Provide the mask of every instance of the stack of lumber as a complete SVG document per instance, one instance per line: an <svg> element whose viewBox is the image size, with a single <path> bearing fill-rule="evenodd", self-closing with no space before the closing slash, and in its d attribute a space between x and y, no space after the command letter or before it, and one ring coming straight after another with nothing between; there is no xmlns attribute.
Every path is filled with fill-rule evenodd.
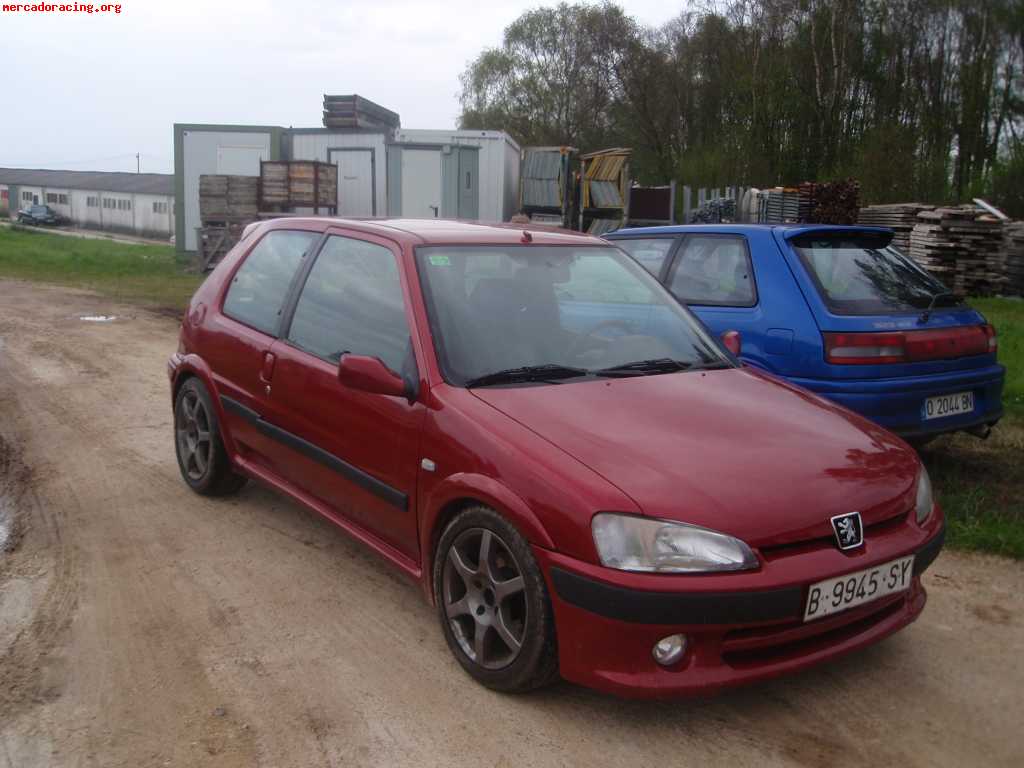
<svg viewBox="0 0 1024 768"><path fill-rule="evenodd" d="M201 175L199 182L199 199L200 219L204 227L212 224L252 220L256 217L258 206L259 178L254 176L220 175Z"/></svg>
<svg viewBox="0 0 1024 768"><path fill-rule="evenodd" d="M934 206L912 203L905 204L875 205L860 208L857 223L865 225L891 228L895 233L891 244L904 253L909 253L911 231L917 222L917 217L920 212L934 210Z"/></svg>
<svg viewBox="0 0 1024 768"><path fill-rule="evenodd" d="M1007 295L1024 296L1024 221L1004 222L1004 268L1006 280L1002 291Z"/></svg>
<svg viewBox="0 0 1024 768"><path fill-rule="evenodd" d="M327 207L335 210L337 204L338 168L335 164L313 161L261 161L260 211L276 207Z"/></svg>
<svg viewBox="0 0 1024 768"><path fill-rule="evenodd" d="M373 130L388 132L400 128L400 118L398 114L358 95L334 95L324 94L323 103L323 125L328 128L335 128Z"/></svg>
<svg viewBox="0 0 1024 768"><path fill-rule="evenodd" d="M857 223L859 212L859 183L854 178L841 181L829 182L804 182L799 187L799 209L800 221L810 223L848 225Z"/></svg>
<svg viewBox="0 0 1024 768"><path fill-rule="evenodd" d="M1006 279L1004 266L1002 221L971 206L920 211L911 234L909 255L927 270L935 275L960 296L985 295L1001 292Z"/></svg>

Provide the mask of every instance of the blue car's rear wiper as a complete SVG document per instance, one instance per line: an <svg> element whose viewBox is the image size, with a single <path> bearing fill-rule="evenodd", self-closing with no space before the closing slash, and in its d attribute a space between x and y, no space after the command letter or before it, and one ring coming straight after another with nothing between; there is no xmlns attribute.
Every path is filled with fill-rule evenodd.
<svg viewBox="0 0 1024 768"><path fill-rule="evenodd" d="M554 364L544 364L506 369L497 371L470 379L464 384L468 388L504 384L509 384L531 382L547 382L556 383L560 380L590 375L589 370Z"/></svg>
<svg viewBox="0 0 1024 768"><path fill-rule="evenodd" d="M693 367L692 363L666 358L653 359L630 362L593 371L594 375L607 377L626 376L637 376L680 371L686 370Z"/></svg>
<svg viewBox="0 0 1024 768"><path fill-rule="evenodd" d="M926 324L930 318L931 314L935 307L938 300L945 298L956 298L954 293L947 291L940 291L933 295L927 307L919 317L917 322L920 324Z"/></svg>

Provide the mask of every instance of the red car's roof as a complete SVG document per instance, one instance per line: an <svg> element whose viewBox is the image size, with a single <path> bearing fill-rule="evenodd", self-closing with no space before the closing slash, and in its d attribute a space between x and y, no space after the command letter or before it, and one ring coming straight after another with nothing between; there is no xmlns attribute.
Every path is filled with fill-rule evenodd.
<svg viewBox="0 0 1024 768"><path fill-rule="evenodd" d="M506 224L483 223L442 219L404 219L400 218L354 219L326 217L314 218L292 217L285 219L272 220L275 227L286 227L290 224L338 226L413 241L417 244L523 244L524 232L528 232L532 243L536 245L609 245L605 241L585 234L548 226L531 224Z"/></svg>

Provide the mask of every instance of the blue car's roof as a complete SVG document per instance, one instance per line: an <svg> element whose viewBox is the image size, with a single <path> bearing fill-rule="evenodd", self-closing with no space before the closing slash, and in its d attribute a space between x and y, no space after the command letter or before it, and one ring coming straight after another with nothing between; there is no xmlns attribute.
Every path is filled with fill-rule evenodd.
<svg viewBox="0 0 1024 768"><path fill-rule="evenodd" d="M627 228L608 233L605 237L611 239L619 235L670 235L705 232L750 233L779 230L784 238L789 239L806 233L826 231L872 231L891 234L891 229L883 227L856 225L798 224L763 224L722 223L718 224L697 224Z"/></svg>

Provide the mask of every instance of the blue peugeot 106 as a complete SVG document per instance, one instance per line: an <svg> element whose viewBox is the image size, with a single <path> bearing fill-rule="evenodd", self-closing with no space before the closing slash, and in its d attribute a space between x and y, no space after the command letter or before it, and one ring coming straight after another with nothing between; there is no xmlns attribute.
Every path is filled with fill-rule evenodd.
<svg viewBox="0 0 1024 768"><path fill-rule="evenodd" d="M1001 397L1005 368L996 362L997 335L982 315L950 292L941 282L890 245L892 230L857 226L720 224L625 229L606 235L656 276L747 363L773 373L856 411L919 445L940 434L962 430L984 437L1002 415Z"/></svg>

